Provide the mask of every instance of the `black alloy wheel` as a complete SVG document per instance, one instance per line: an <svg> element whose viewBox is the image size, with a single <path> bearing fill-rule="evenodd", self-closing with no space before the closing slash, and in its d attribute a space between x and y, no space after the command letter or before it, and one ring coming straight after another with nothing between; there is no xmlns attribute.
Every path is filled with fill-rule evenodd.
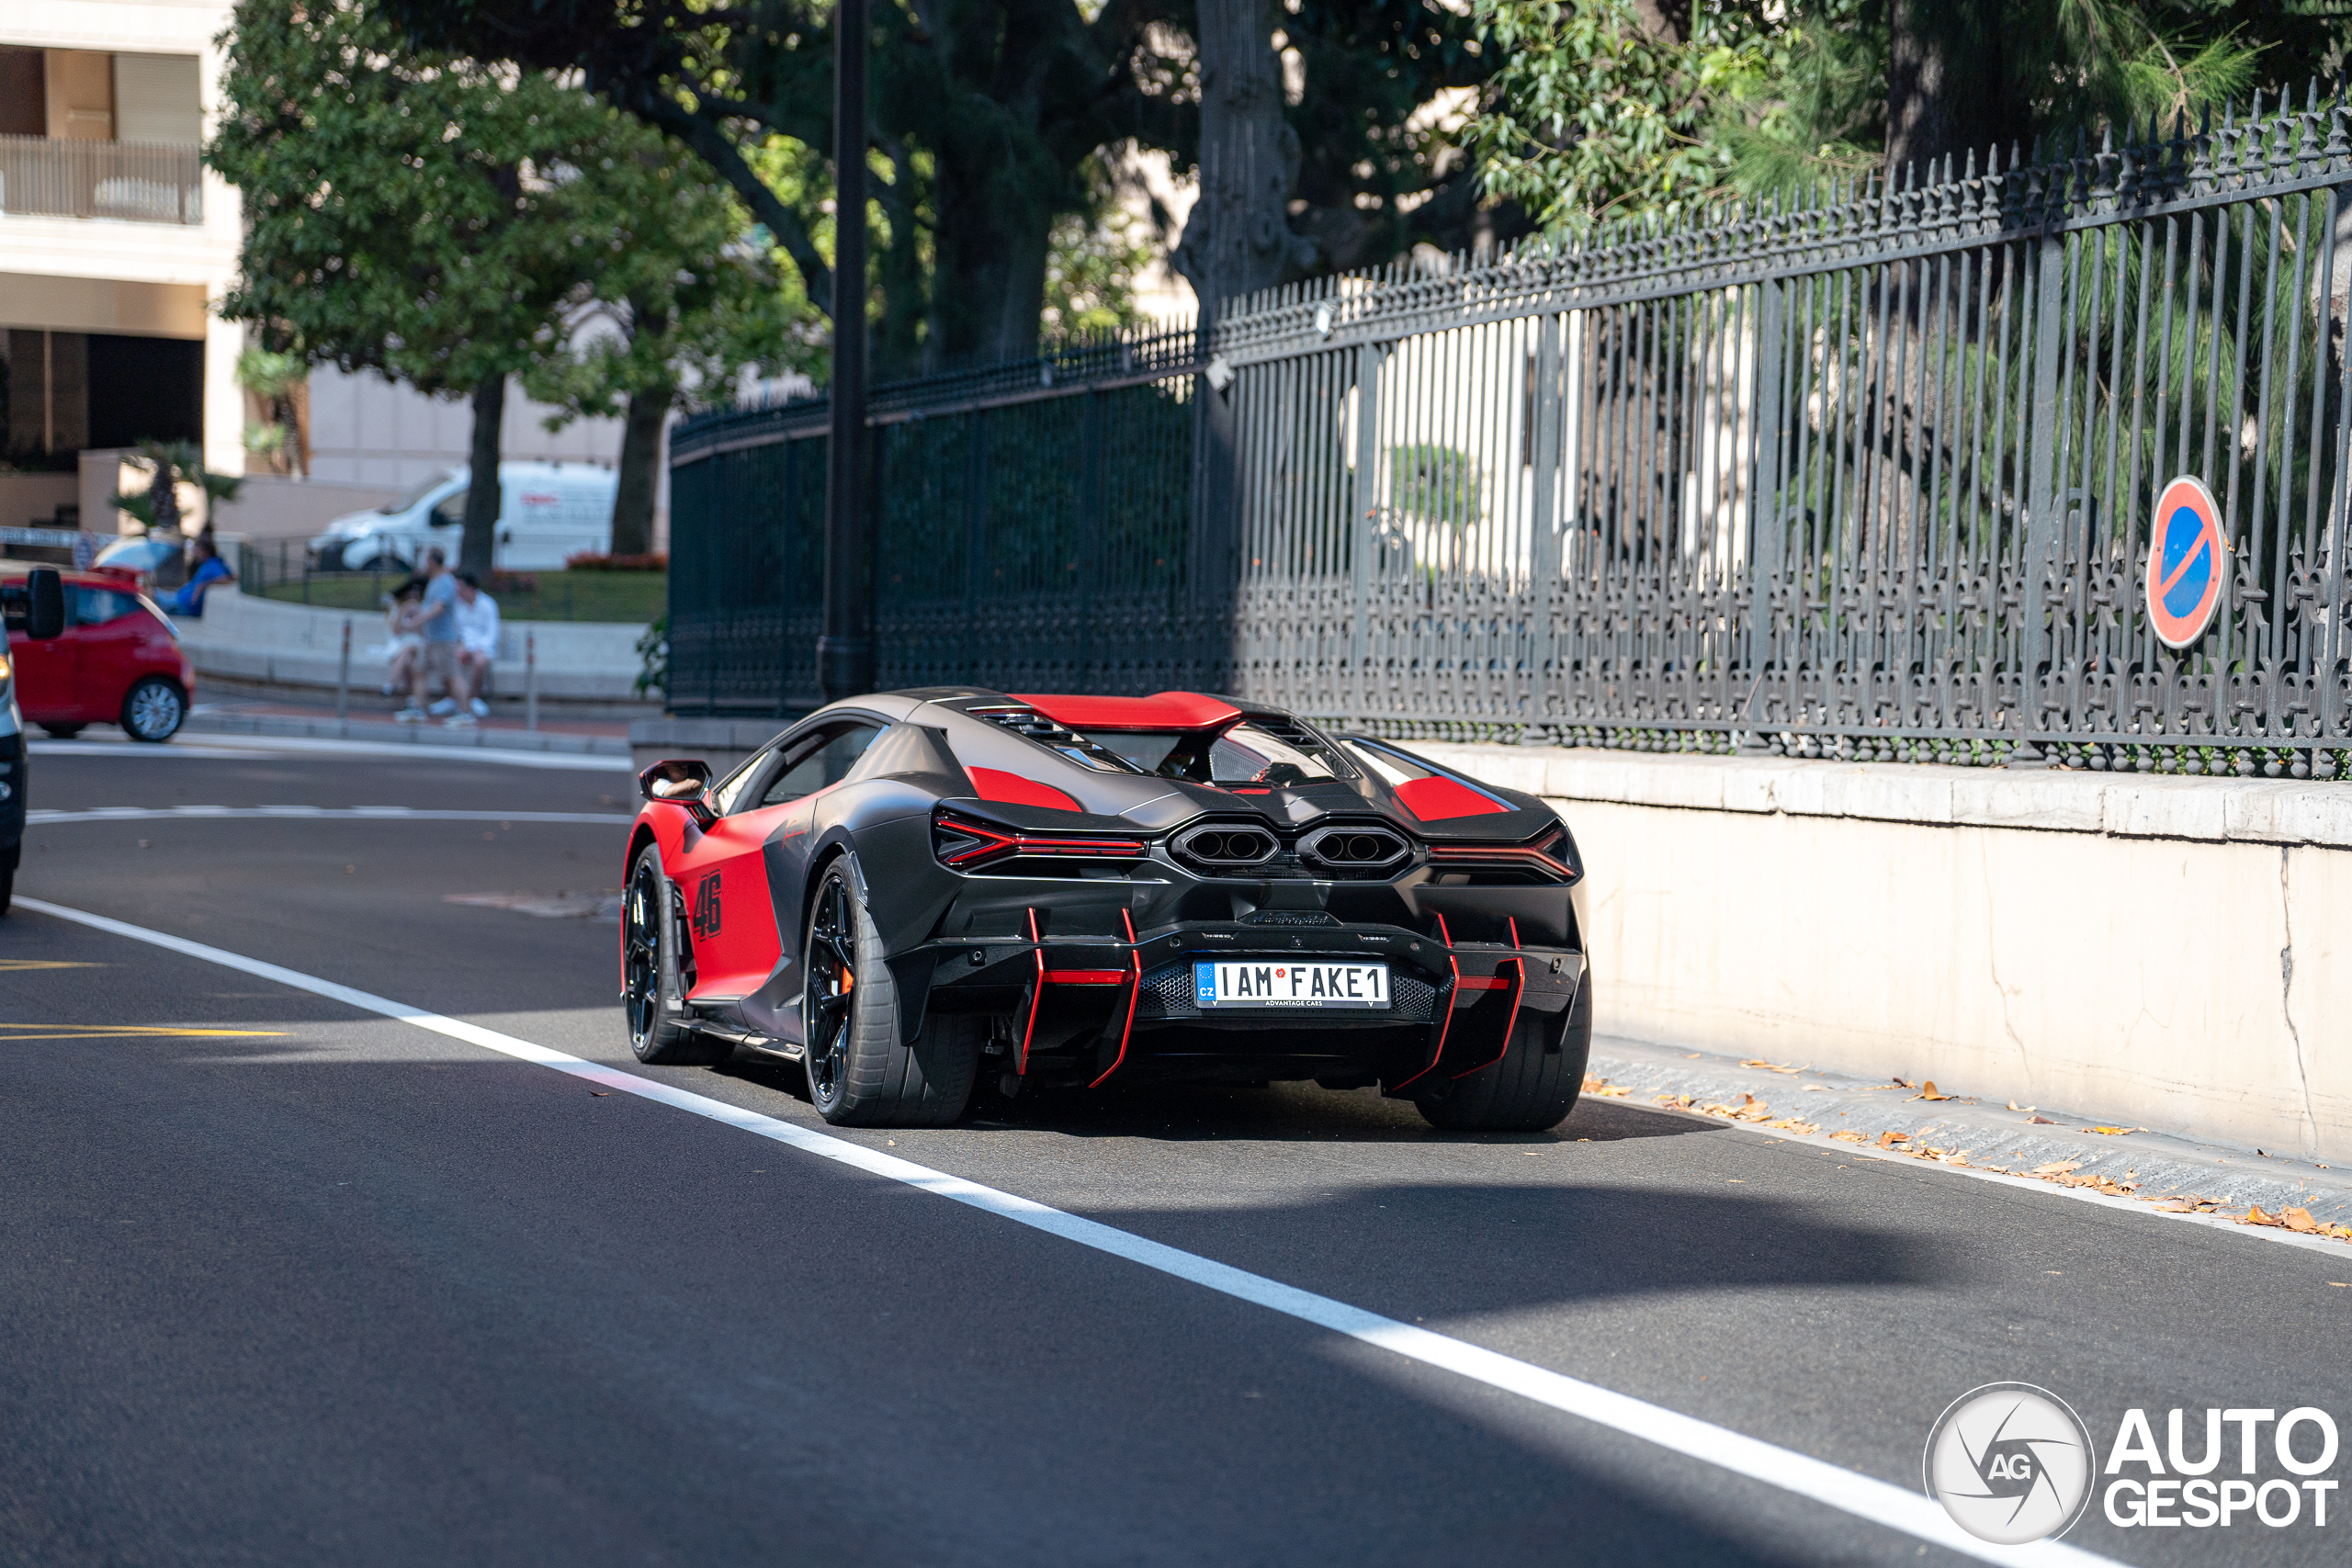
<svg viewBox="0 0 2352 1568"><path fill-rule="evenodd" d="M803 1000L805 1062L811 1093L820 1109L842 1100L847 1074L856 975L856 930L846 877L837 869L827 874L812 908L807 945Z"/></svg>
<svg viewBox="0 0 2352 1568"><path fill-rule="evenodd" d="M880 934L862 898L854 867L844 859L826 869L811 907L803 952L802 1016L805 1067L813 1105L830 1124L871 1126L944 1126L959 1119L967 1104L989 1030L989 1019L978 1014L928 1014L910 1043L901 1039L902 1009Z"/></svg>
<svg viewBox="0 0 2352 1568"><path fill-rule="evenodd" d="M639 1060L653 1065L707 1065L725 1058L729 1047L702 1036L686 1019L682 998L693 984L691 946L673 890L662 873L658 845L648 844L639 851L624 899L622 945L625 1011L632 1051Z"/></svg>

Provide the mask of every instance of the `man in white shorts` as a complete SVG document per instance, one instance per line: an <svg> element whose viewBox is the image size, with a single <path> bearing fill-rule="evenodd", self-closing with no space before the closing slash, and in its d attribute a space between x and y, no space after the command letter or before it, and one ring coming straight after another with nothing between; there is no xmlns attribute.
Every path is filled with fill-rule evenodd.
<svg viewBox="0 0 2352 1568"><path fill-rule="evenodd" d="M487 717L490 708L480 694L486 689L490 668L498 652L501 637L501 615L495 600L481 591L477 577L469 571L457 572L456 622L459 635L458 662L465 674L469 688L473 694L468 706L476 717Z"/></svg>

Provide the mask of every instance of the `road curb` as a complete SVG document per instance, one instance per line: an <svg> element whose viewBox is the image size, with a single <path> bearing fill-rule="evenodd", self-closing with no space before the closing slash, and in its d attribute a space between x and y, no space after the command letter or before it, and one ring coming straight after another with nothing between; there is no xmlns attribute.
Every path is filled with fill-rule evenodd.
<svg viewBox="0 0 2352 1568"><path fill-rule="evenodd" d="M1618 1102L1638 1109L1696 1116L1770 1136L1820 1145L1848 1155L1939 1165L1953 1171L2146 1210L2156 1201L2198 1194L2230 1209L2301 1207L2324 1224L2352 1224L2352 1174L2311 1162L2135 1128L2116 1136L2092 1132L2098 1120L2053 1109L2024 1110L1962 1096L1926 1101L1917 1088L1864 1081L1842 1073L1749 1065L1728 1057L1622 1040L1595 1038L1589 1070L1626 1092ZM2131 1196L2116 1197L2076 1186L2057 1186L2032 1174L2052 1164L2067 1166L2069 1175L2126 1183ZM2233 1214L2173 1215L2223 1224L2271 1238L2310 1243L2342 1257L2346 1243L2254 1226L2239 1227ZM1932 1146L1963 1153L1964 1163L1926 1159L1914 1150ZM1812 1131L1772 1125L1773 1119L1799 1117ZM1865 1137L1860 1145L1831 1137L1842 1128ZM1901 1134L1896 1147L1880 1143L1885 1133ZM1759 1102L1747 1115L1743 1095Z"/></svg>

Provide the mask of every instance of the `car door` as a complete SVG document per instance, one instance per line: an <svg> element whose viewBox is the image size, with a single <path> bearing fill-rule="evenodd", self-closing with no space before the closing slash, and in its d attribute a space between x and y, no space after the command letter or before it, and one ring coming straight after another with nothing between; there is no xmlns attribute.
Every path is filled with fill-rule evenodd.
<svg viewBox="0 0 2352 1568"><path fill-rule="evenodd" d="M503 507L499 535L501 564L514 570L554 570L564 567L568 542L560 521L561 497L553 480L542 477L507 479L502 486Z"/></svg>
<svg viewBox="0 0 2352 1568"><path fill-rule="evenodd" d="M759 766L747 770L717 804L721 815L670 868L686 910L696 974L688 999L703 1002L745 999L765 984L787 953L797 957L800 933L781 928L797 923L799 874L805 874L805 859L796 863L788 849L770 857L770 840L805 840L816 797L838 784L887 722L875 716L836 714L786 735ZM774 1032L797 1027L797 1016L787 1019L745 1018L750 1026ZM779 914L779 893L791 912Z"/></svg>
<svg viewBox="0 0 2352 1568"><path fill-rule="evenodd" d="M462 483L436 500L422 513L427 532L424 537L410 545L408 550L412 566L423 566L425 545L436 546L444 551L445 560L453 565L458 560L462 547L464 515L468 500L468 488Z"/></svg>
<svg viewBox="0 0 2352 1568"><path fill-rule="evenodd" d="M67 589L71 625L67 637L74 646L74 716L85 721L109 722L118 718L129 688L141 671L141 640L144 626L151 624L133 595L103 588L70 584Z"/></svg>
<svg viewBox="0 0 2352 1568"><path fill-rule="evenodd" d="M24 718L32 721L74 722L83 719L76 698L80 645L71 612L74 590L67 589L69 614L62 636L36 642L26 635L26 601L19 582L11 585L20 590L9 597L6 613L8 649L14 666L17 698ZM87 716L111 720L113 713Z"/></svg>

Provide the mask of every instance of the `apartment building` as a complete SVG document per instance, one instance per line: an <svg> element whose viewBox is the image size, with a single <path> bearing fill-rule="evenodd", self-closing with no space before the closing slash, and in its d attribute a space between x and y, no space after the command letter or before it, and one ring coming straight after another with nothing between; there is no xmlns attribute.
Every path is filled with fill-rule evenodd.
<svg viewBox="0 0 2352 1568"><path fill-rule="evenodd" d="M235 191L202 170L199 150L221 62L211 39L228 24L230 6L209 0L9 0L0 7L0 314L6 373L5 455L17 468L69 468L83 448L125 446L145 437L199 440L213 468L242 472L243 414L233 370L243 333L210 310L236 273L241 218Z"/></svg>
<svg viewBox="0 0 2352 1568"><path fill-rule="evenodd" d="M80 504L88 525L107 527L92 502L114 486L113 451L149 438L196 440L216 472L249 472L244 436L254 413L234 373L243 330L218 317L217 305L237 274L243 218L236 190L201 166L200 147L219 102L224 59L219 41L233 17L227 0L0 0L0 526L19 526L51 514L52 502ZM467 459L468 408L370 377L322 370L311 378L312 483L259 480L226 525L289 533ZM510 390L503 454L511 458L612 463L619 451L618 422L590 420L552 434L542 423L549 411ZM109 455L103 464L83 463L83 453Z"/></svg>

